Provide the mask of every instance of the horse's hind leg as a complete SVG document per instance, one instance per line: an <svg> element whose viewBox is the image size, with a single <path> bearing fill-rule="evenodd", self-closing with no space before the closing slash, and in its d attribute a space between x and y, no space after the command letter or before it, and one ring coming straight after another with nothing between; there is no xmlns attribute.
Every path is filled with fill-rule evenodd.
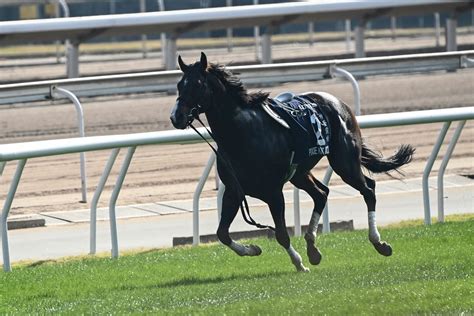
<svg viewBox="0 0 474 316"><path fill-rule="evenodd" d="M310 195L314 202L314 207L308 227L308 229L304 237L307 244L307 253L309 260L312 265L316 265L320 263L322 256L320 251L315 245L317 229L322 212L326 204L329 190L325 185L321 183L309 172L302 174L295 174L291 181L296 187L305 191Z"/></svg>
<svg viewBox="0 0 474 316"><path fill-rule="evenodd" d="M275 235L278 242L281 246L283 246L289 255L292 262L296 268L297 271L302 272L307 272L310 270L304 266L300 254L292 247L286 226L284 211L285 206L283 194L280 190L280 192L273 194L272 196L265 200L269 206L275 225Z"/></svg>
<svg viewBox="0 0 474 316"><path fill-rule="evenodd" d="M232 240L229 234L229 229L231 224L235 218L243 198L241 197L235 192L226 188L226 190L223 197L222 214L221 218L217 232L217 235L220 241L241 256L257 256L262 253L261 249L255 245L244 245L236 242Z"/></svg>
<svg viewBox="0 0 474 316"><path fill-rule="evenodd" d="M330 154L328 158L331 166L336 173L342 178L342 180L360 192L367 206L368 213L369 233L369 239L377 251L384 256L390 256L392 253L392 248L387 242L382 241L376 225L376 212L375 181L365 176L361 170L360 153L359 155L360 149L356 146L345 145L345 152L341 155L339 151L339 155ZM341 159L341 157L345 157L347 159Z"/></svg>

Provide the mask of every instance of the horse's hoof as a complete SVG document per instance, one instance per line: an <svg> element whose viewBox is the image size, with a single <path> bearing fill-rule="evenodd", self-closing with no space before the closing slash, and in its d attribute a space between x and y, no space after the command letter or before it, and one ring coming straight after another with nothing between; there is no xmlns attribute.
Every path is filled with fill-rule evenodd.
<svg viewBox="0 0 474 316"><path fill-rule="evenodd" d="M258 256L262 254L262 251L260 247L256 245L249 245L248 248L248 255L251 256Z"/></svg>
<svg viewBox="0 0 474 316"><path fill-rule="evenodd" d="M318 248L313 245L308 245L307 248L307 254L309 261L312 265L317 265L321 262L322 258L322 255Z"/></svg>
<svg viewBox="0 0 474 316"><path fill-rule="evenodd" d="M378 253L384 256L391 256L392 254L392 248L388 243L384 242L379 242L377 243L373 243L374 248L378 251Z"/></svg>
<svg viewBox="0 0 474 316"><path fill-rule="evenodd" d="M310 272L310 269L305 267L302 263L301 265L296 267L298 273L299 272L306 273Z"/></svg>

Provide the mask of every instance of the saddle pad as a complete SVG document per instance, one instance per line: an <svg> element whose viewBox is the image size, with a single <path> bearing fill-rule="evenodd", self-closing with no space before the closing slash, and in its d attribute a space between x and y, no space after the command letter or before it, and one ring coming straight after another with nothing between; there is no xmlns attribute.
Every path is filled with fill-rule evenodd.
<svg viewBox="0 0 474 316"><path fill-rule="evenodd" d="M269 99L271 108L290 126L290 130L293 136L294 142L294 155L292 164L299 164L306 159L312 156L321 155L329 155L330 130L329 125L325 116L319 109L318 105L304 96L297 96L287 102L283 103L273 99Z"/></svg>

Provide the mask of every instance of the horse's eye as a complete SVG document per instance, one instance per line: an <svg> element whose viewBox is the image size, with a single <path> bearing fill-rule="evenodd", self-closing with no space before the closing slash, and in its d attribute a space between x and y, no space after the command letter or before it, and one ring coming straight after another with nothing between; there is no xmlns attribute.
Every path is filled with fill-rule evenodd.
<svg viewBox="0 0 474 316"><path fill-rule="evenodd" d="M199 79L198 78L197 82L200 86L202 83L203 82Z"/></svg>

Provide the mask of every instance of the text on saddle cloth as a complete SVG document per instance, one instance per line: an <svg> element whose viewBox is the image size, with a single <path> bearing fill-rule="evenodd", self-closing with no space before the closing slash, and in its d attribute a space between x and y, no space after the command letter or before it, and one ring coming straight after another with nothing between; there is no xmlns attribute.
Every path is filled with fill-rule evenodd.
<svg viewBox="0 0 474 316"><path fill-rule="evenodd" d="M293 164L298 164L309 157L317 155L329 155L330 128L326 118L319 108L317 104L311 101L304 96L297 96L284 103L270 99L272 109L290 126L290 130L293 136L295 146L294 151Z"/></svg>

